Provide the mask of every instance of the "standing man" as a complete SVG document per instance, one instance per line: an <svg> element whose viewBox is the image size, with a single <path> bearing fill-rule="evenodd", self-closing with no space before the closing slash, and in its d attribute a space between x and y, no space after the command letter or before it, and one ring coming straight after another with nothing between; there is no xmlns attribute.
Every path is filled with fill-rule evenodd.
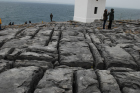
<svg viewBox="0 0 140 93"><path fill-rule="evenodd" d="M11 24L14 25L14 22Z"/></svg>
<svg viewBox="0 0 140 93"><path fill-rule="evenodd" d="M9 26L11 26L12 25L10 21Z"/></svg>
<svg viewBox="0 0 140 93"><path fill-rule="evenodd" d="M50 16L51 21L52 23L53 14L52 16L52 12Z"/></svg>
<svg viewBox="0 0 140 93"><path fill-rule="evenodd" d="M103 24L103 29L105 29L105 25L108 18L109 13L107 13L107 9L104 10L103 19L104 23Z"/></svg>
<svg viewBox="0 0 140 93"><path fill-rule="evenodd" d="M0 31L1 29L1 23L2 25L1 17L0 19Z"/></svg>
<svg viewBox="0 0 140 93"><path fill-rule="evenodd" d="M112 22L114 19L114 9L111 9L111 11L109 15L109 22L108 29L111 29L112 23Z"/></svg>

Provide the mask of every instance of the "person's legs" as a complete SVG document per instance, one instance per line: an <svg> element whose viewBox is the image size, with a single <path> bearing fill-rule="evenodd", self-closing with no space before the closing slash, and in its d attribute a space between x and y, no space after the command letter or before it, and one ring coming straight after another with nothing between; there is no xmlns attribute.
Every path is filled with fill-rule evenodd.
<svg viewBox="0 0 140 93"><path fill-rule="evenodd" d="M109 20L108 30L110 27L110 22Z"/></svg>
<svg viewBox="0 0 140 93"><path fill-rule="evenodd" d="M105 29L106 20L104 20L103 29Z"/></svg>
<svg viewBox="0 0 140 93"><path fill-rule="evenodd" d="M111 30L112 22L112 21L110 21L110 28Z"/></svg>
<svg viewBox="0 0 140 93"><path fill-rule="evenodd" d="M51 23L52 21L52 16L51 18Z"/></svg>
<svg viewBox="0 0 140 93"><path fill-rule="evenodd" d="M108 29L111 29L111 21L109 21Z"/></svg>
<svg viewBox="0 0 140 93"><path fill-rule="evenodd" d="M1 23L0 25L0 31L1 29Z"/></svg>

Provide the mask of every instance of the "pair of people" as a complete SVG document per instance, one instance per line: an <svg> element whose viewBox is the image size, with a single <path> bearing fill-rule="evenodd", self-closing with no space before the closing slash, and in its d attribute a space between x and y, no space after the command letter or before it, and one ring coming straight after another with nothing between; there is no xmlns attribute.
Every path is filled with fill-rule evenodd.
<svg viewBox="0 0 140 93"><path fill-rule="evenodd" d="M9 25L14 25L14 21L12 24L10 21Z"/></svg>
<svg viewBox="0 0 140 93"><path fill-rule="evenodd" d="M29 21L29 25L31 22L32 21ZM27 24L27 21L24 23Z"/></svg>
<svg viewBox="0 0 140 93"><path fill-rule="evenodd" d="M108 29L111 29L112 23L112 22L114 19L114 9L112 9L110 10L112 11L107 13L107 9L105 9L103 16L104 23L103 24L103 29L105 29L105 25L109 15L109 22Z"/></svg>

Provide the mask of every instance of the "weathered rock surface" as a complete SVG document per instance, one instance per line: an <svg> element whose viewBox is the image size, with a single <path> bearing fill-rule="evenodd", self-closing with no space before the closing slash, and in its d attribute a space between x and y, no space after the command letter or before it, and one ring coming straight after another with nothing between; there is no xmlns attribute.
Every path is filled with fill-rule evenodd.
<svg viewBox="0 0 140 93"><path fill-rule="evenodd" d="M46 54L40 54L32 52L23 52L22 55L21 53L17 59L21 59L22 60L26 59L29 60L41 60L53 62L52 61L56 59L53 59L53 57Z"/></svg>
<svg viewBox="0 0 140 93"><path fill-rule="evenodd" d="M23 51L22 49L14 48L13 47L13 51L11 53L7 54L6 58L9 60L16 60L17 58Z"/></svg>
<svg viewBox="0 0 140 93"><path fill-rule="evenodd" d="M13 63L15 62L12 61L4 60L0 60L0 73L7 70L12 68L13 67Z"/></svg>
<svg viewBox="0 0 140 93"><path fill-rule="evenodd" d="M28 67L16 68L6 71L0 74L0 93L33 93L34 90L38 82L42 77L43 73L43 71L37 67L31 66L33 67Z"/></svg>
<svg viewBox="0 0 140 93"><path fill-rule="evenodd" d="M6 49L1 49L0 52L0 59L4 59L8 54L10 52L11 48L4 48Z"/></svg>
<svg viewBox="0 0 140 93"><path fill-rule="evenodd" d="M125 48L126 51L133 57L135 61L138 65L140 68L140 55L139 51L132 48Z"/></svg>
<svg viewBox="0 0 140 93"><path fill-rule="evenodd" d="M103 70L104 68L104 60L101 56L95 45L92 43L90 43L89 46L92 53L93 57L95 60L95 68L98 69Z"/></svg>
<svg viewBox="0 0 140 93"><path fill-rule="evenodd" d="M102 52L103 56L105 60L106 68L113 67L122 67L131 68L137 70L138 68L138 67L132 56L124 50L118 46L113 47L105 46L104 45L104 50Z"/></svg>
<svg viewBox="0 0 140 93"><path fill-rule="evenodd" d="M93 66L94 60L90 51L88 44L83 41L85 40L84 37L83 33L76 31L68 31L70 30L62 32L63 33L62 36L62 41L61 39L59 47L60 55L60 64L64 65L73 66L88 68L91 68Z"/></svg>
<svg viewBox="0 0 140 93"><path fill-rule="evenodd" d="M27 51L41 53L55 53L53 54L57 53L57 49L53 47L45 46L46 47L38 46L29 46L27 49Z"/></svg>
<svg viewBox="0 0 140 93"><path fill-rule="evenodd" d="M53 68L53 64L50 62L44 61L30 60L16 60L14 63L14 67L23 67L34 66L39 67L45 70Z"/></svg>
<svg viewBox="0 0 140 93"><path fill-rule="evenodd" d="M76 86L75 84L76 90L76 92L74 93L101 93L101 91L99 89L99 85L96 74L95 73L93 70L79 70L75 72L75 78Z"/></svg>
<svg viewBox="0 0 140 93"><path fill-rule="evenodd" d="M101 27L103 22L99 20L95 20L95 22L89 23L80 23L71 21L69 22L54 22L39 24L41 23L31 24L10 26L6 26L4 30L0 31L0 93L113 93L140 93L139 81L140 59L140 25L134 21L130 22L124 21L114 21L111 30L103 29Z"/></svg>
<svg viewBox="0 0 140 93"><path fill-rule="evenodd" d="M114 72L113 74L117 81L123 93L139 93L140 91L140 72Z"/></svg>
<svg viewBox="0 0 140 93"><path fill-rule="evenodd" d="M31 44L31 40L27 40L23 39L19 40L21 39L13 39L5 43L2 47L3 48L17 48L22 49L23 48L27 48L29 44L30 45Z"/></svg>
<svg viewBox="0 0 140 93"><path fill-rule="evenodd" d="M134 72L135 70L129 68L119 67L112 67L107 70L110 70L110 72Z"/></svg>
<svg viewBox="0 0 140 93"><path fill-rule="evenodd" d="M110 71L104 70L99 70L101 71L97 71L97 75L99 78L101 90L102 93L121 93L119 86L117 83L117 82L114 77L110 74Z"/></svg>
<svg viewBox="0 0 140 93"><path fill-rule="evenodd" d="M2 42L4 41L4 42L14 38L16 33L17 33L19 29L9 29L11 28L4 30L5 31L0 31L0 46L2 46Z"/></svg>
<svg viewBox="0 0 140 93"><path fill-rule="evenodd" d="M73 80L73 71L72 69L58 68L56 69L50 69L46 71L43 78L42 78L37 86L37 87L34 93L72 93L73 89L72 90Z"/></svg>
<svg viewBox="0 0 140 93"><path fill-rule="evenodd" d="M30 37L28 39L33 37L37 30L38 29L33 27L31 28L27 28L19 33L19 34L16 35L16 39L17 38Z"/></svg>
<svg viewBox="0 0 140 93"><path fill-rule="evenodd" d="M71 43L67 42L69 43L65 43L62 45L61 43L60 50L60 64L64 65L73 66L88 68L92 68L90 67L93 66L94 61L92 55L88 46L88 45L85 44L87 43L77 43L79 42L75 43L73 43L75 42ZM81 46L84 45L83 47Z"/></svg>

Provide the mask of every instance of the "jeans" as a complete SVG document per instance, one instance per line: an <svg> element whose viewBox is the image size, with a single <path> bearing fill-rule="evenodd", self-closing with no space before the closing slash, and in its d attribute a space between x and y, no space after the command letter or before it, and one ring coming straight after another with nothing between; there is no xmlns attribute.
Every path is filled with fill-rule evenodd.
<svg viewBox="0 0 140 93"><path fill-rule="evenodd" d="M52 17L50 17L51 23L52 21Z"/></svg>
<svg viewBox="0 0 140 93"><path fill-rule="evenodd" d="M112 24L112 20L109 21L108 29L111 29Z"/></svg>
<svg viewBox="0 0 140 93"><path fill-rule="evenodd" d="M0 31L1 29L1 23L0 25Z"/></svg>
<svg viewBox="0 0 140 93"><path fill-rule="evenodd" d="M106 20L104 20L103 29L105 29Z"/></svg>

